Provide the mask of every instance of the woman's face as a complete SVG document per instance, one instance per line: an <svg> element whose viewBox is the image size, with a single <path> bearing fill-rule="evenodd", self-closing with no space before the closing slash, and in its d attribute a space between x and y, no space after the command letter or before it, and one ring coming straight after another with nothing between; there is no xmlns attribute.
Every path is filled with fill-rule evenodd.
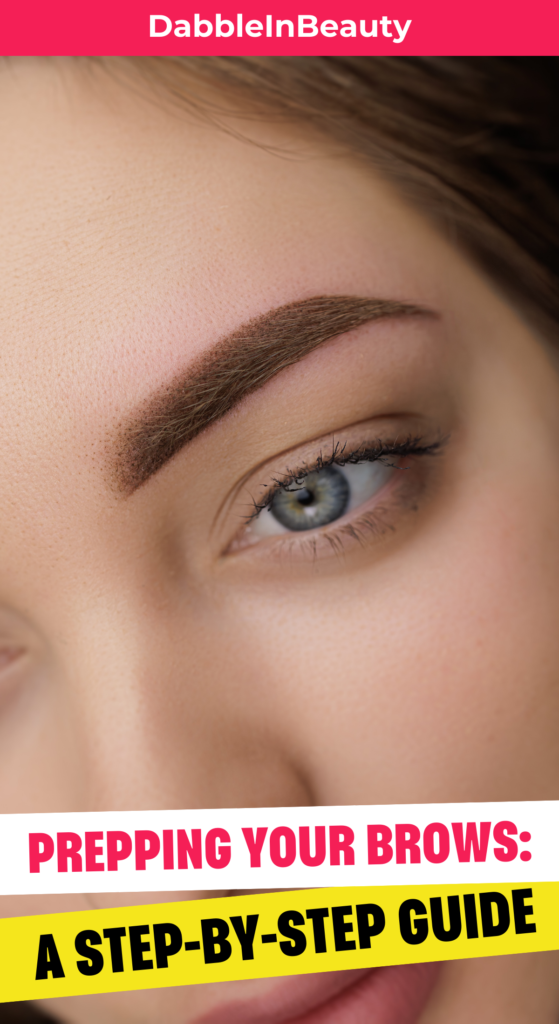
<svg viewBox="0 0 559 1024"><path fill-rule="evenodd" d="M559 654L559 382L543 343L459 252L372 173L302 133L250 123L254 145L98 78L28 58L3 70L0 109L2 146L0 564L0 811L8 812L559 798ZM556 954L461 962L445 967L420 1020L426 1024L553 1024L559 1004ZM238 999L247 1000L243 1019L257 1024L295 1019L288 981L261 981L55 1001L48 1005L65 1021L189 1024ZM226 339L258 317L239 345L243 373L258 377L263 348L274 374L200 429L167 460L149 461L154 423L176 413L179 388L220 373ZM137 901L138 895L4 898L3 915ZM316 975L300 1006L315 1006L338 982ZM379 300L378 318L357 316L365 299ZM285 346L301 357L281 370Z"/></svg>

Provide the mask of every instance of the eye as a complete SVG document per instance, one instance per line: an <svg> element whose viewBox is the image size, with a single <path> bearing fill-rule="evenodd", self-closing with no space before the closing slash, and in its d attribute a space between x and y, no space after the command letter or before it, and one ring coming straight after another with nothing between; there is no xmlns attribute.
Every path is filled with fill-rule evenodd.
<svg viewBox="0 0 559 1024"><path fill-rule="evenodd" d="M333 464L302 476L288 486L279 488L272 497L267 507L261 510L249 525L248 530L252 540L280 534L318 529L332 523L363 504L381 490L395 471L393 466L389 466L378 460L342 466Z"/></svg>

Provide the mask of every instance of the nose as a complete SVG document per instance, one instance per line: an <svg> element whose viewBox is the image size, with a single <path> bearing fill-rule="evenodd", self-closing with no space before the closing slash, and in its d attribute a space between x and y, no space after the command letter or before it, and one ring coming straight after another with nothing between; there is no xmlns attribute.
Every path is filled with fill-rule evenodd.
<svg viewBox="0 0 559 1024"><path fill-rule="evenodd" d="M228 627L226 614L199 608L186 599L178 608L157 608L150 601L125 600L91 600L90 594L82 609L76 600L67 612L64 634L53 659L52 689L64 691L60 736L72 736L67 752L63 806L55 799L56 808L82 810L182 809L307 804L314 801L284 737L275 731L263 695L260 664L255 668L253 653L239 639L237 630ZM91 894L85 898L91 906L104 906L165 901L195 894L169 893Z"/></svg>
<svg viewBox="0 0 559 1024"><path fill-rule="evenodd" d="M201 608L187 598L176 607L157 607L148 601L126 600L103 600L74 611L53 670L65 692L67 728L73 735L72 754L68 777L71 804L82 810L156 809L307 804L314 800L286 737L279 733L266 699L260 660L223 609Z"/></svg>

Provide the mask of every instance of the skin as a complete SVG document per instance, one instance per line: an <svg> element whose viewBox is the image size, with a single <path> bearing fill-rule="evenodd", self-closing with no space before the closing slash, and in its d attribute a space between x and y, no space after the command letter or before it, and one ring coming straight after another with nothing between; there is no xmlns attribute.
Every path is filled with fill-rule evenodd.
<svg viewBox="0 0 559 1024"><path fill-rule="evenodd" d="M296 129L247 125L258 147L142 98L101 76L84 79L73 67L26 58L3 69L1 85L0 420L0 808L2 812L559 798L559 630L559 383L547 343L459 252L379 178ZM380 297L429 307L437 316L374 323L333 339L278 376L198 437L130 496L118 491L113 470L118 430L152 394L241 324L287 302L328 294ZM333 549L274 538L243 546L243 508L285 469L296 469L331 445L415 436L447 440L439 456L412 458L385 500L377 529ZM559 960L554 953L458 962L445 967L420 1024L555 1024L559 1010ZM265 994L275 982L260 981L50 1001L47 1008L63 1021L189 1024L225 1001ZM2 915L137 902L137 897L99 895L0 899Z"/></svg>

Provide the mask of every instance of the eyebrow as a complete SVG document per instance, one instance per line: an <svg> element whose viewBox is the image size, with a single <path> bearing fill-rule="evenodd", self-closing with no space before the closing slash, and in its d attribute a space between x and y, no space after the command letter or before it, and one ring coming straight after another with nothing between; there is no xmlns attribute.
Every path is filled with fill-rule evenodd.
<svg viewBox="0 0 559 1024"><path fill-rule="evenodd" d="M434 315L422 306L396 301L339 295L315 297L286 304L250 320L220 341L211 349L192 363L188 369L159 390L119 427L117 432L116 479L120 490L130 495L154 474L181 449L203 431L223 417L247 396L262 387L280 372L296 363L325 342L367 323L390 318Z"/></svg>

